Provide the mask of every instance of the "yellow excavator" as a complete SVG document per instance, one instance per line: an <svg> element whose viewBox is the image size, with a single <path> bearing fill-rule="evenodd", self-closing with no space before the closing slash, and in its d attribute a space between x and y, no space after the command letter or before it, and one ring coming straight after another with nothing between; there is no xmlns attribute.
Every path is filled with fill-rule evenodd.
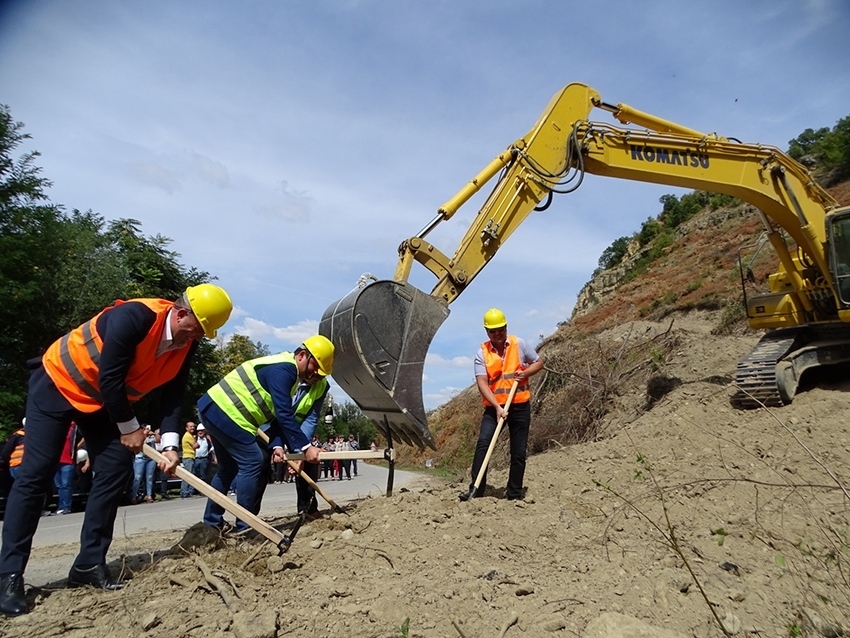
<svg viewBox="0 0 850 638"><path fill-rule="evenodd" d="M769 278L769 292L744 299L751 328L769 330L738 366L734 404L741 408L790 403L803 371L813 366L850 361L850 207L840 208L834 198L817 184L806 168L775 147L744 143L685 127L622 104L606 104L595 89L574 82L555 94L531 130L508 147L439 209L436 217L418 234L402 242L393 280L365 281L325 311L318 330L336 345L334 379L391 442L398 439L421 448L436 446L427 424L422 395L423 366L430 343L449 313L449 307L532 211L547 207L553 195L578 189L585 173L723 193L744 200L757 208L767 237L781 265ZM447 221L474 195L497 174L499 178L451 258L425 239L440 222ZM428 294L407 282L414 260L436 275L437 283ZM594 108L611 113L625 128L587 119Z"/></svg>

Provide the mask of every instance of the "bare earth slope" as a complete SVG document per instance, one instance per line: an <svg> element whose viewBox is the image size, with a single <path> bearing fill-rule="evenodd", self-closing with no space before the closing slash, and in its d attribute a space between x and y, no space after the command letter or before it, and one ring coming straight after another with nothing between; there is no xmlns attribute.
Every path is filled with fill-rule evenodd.
<svg viewBox="0 0 850 638"><path fill-rule="evenodd" d="M389 498L368 498L348 511L304 526L283 558L259 540L226 539L193 549L194 528L171 553L153 553L174 544L175 538L140 537L120 543L127 555L112 564L133 577L119 593L64 589L62 582L30 595L38 602L30 615L0 621L1 636L285 636L567 636L722 636L719 619L731 636L792 636L795 627L809 635L833 636L850 628L847 550L850 455L848 381L822 381L782 409L741 412L729 407L730 388L703 380L734 372L734 363L755 339L710 336L710 322L686 317L673 323L683 342L666 369L685 382L610 439L537 455L529 460L526 501L509 502L500 497L505 472L492 472L490 496L463 504L457 498L463 487L433 480ZM641 331L667 331L670 321L640 324ZM205 567L218 577L221 593L209 584L202 571Z"/></svg>

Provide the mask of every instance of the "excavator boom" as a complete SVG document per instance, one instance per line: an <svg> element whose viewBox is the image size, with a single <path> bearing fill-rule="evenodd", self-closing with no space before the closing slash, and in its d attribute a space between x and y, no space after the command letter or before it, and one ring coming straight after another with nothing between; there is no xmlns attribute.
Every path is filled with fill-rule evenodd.
<svg viewBox="0 0 850 638"><path fill-rule="evenodd" d="M837 202L814 181L806 169L778 149L758 144L744 144L701 132L621 104L606 104L595 90L583 84L570 84L557 93L529 132L509 146L439 209L436 217L419 234L402 242L393 279L375 282L359 288L325 310L319 330L336 345L334 378L386 437L414 445L437 448L428 427L422 397L422 374L428 347L449 312L449 307L532 211L546 208L554 194L571 192L580 186L585 173L710 191L735 196L758 207L769 240L781 263L768 300L748 300L752 327L770 329L850 322L850 299L842 299L835 284L836 254L846 254L850 273L850 232L830 232L847 224L850 210L837 210ZM450 258L425 238L440 223L448 220L495 176L498 180ZM407 283L414 261L434 274L437 280L429 295ZM587 119L594 108L609 111L620 123L643 128L624 128ZM788 247L786 234L796 247Z"/></svg>

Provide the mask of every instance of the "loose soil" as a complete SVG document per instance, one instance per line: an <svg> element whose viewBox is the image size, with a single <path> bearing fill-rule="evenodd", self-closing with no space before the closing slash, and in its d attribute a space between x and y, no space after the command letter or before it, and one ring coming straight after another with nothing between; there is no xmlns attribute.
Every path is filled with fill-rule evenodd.
<svg viewBox="0 0 850 638"><path fill-rule="evenodd" d="M493 468L485 498L460 503L468 479L455 483L424 474L421 483L387 497L371 497L302 527L290 549L282 555L263 539L210 535L199 525L181 534L162 534L116 539L115 549L124 554L110 566L129 580L123 591L109 592L66 588L64 581L29 592L33 611L21 617L0 620L0 636L79 637L175 636L458 637L582 636L586 638L656 636L837 636L850 631L850 586L848 582L848 505L850 501L850 374L833 370L809 382L788 407L739 412L730 406L735 363L758 338L711 336L712 322L695 315L676 318L672 326L681 344L663 371L678 381L647 411L628 408L645 402L645 387L618 401L623 407L609 414L604 439L536 455L528 460L525 500L504 499L505 471ZM626 329L652 335L670 329L669 317L663 323L643 322L611 330L604 336L617 340ZM36 550L69 564L75 547ZM295 520L266 519L286 532Z"/></svg>

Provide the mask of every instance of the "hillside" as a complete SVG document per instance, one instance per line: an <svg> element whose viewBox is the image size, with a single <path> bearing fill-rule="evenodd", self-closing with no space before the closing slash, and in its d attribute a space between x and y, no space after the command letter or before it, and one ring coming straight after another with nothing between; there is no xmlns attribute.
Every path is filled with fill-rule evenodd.
<svg viewBox="0 0 850 638"><path fill-rule="evenodd" d="M603 436L613 424L622 422L622 412L641 412L651 395L667 385L665 365L681 341L677 328L688 315L697 315L710 324L712 335L729 334L756 340L761 334L748 329L741 304L742 295L737 250L755 242L763 230L755 208L745 204L703 211L677 228L675 239L654 262L645 263L653 245L638 249L635 245L620 266L599 273L579 292L573 316L536 347L546 362L546 371L531 380L535 398L535 419L529 445L536 452ZM480 416L480 397L472 386L429 415L429 423L439 451L403 448L401 460L414 467L423 467L427 459L450 475L468 471ZM748 289L748 294L766 291L764 279L779 263L768 249L752 264L759 282ZM629 326L640 319L660 322L673 327L652 340ZM843 205L850 205L850 181L828 190ZM613 340L599 338L603 331L619 326L625 327L620 338ZM493 462L497 467L508 459L505 445L495 453ZM732 360L727 382L731 382L737 356ZM641 273L628 279L627 274L635 269ZM743 251L745 262L750 253ZM642 268L633 267L644 261Z"/></svg>
<svg viewBox="0 0 850 638"><path fill-rule="evenodd" d="M256 539L204 538L196 528L164 538L153 536L120 539L112 551L112 567L132 578L124 591L108 593L65 589L62 583L29 594L37 604L32 614L0 621L0 635L49 637L204 636L270 637L281 636L408 638L630 637L799 636L836 637L850 633L850 372L838 369L810 377L792 404L781 408L739 412L730 406L735 364L760 336L744 327L733 308L740 295L733 257L738 246L754 238L752 211L744 207L702 213L640 278L613 288L595 281L592 302L539 346L548 370L535 378L534 455L529 460L524 501L504 500L503 452L495 460L486 497L466 504L457 499L469 479L424 474L421 485L386 498L371 498L302 528L290 551L282 557ZM481 408L471 388L430 416L440 451L407 457L422 467L426 456L450 474L467 465ZM220 579L220 593L204 577L204 568ZM289 518L270 522L290 526Z"/></svg>

